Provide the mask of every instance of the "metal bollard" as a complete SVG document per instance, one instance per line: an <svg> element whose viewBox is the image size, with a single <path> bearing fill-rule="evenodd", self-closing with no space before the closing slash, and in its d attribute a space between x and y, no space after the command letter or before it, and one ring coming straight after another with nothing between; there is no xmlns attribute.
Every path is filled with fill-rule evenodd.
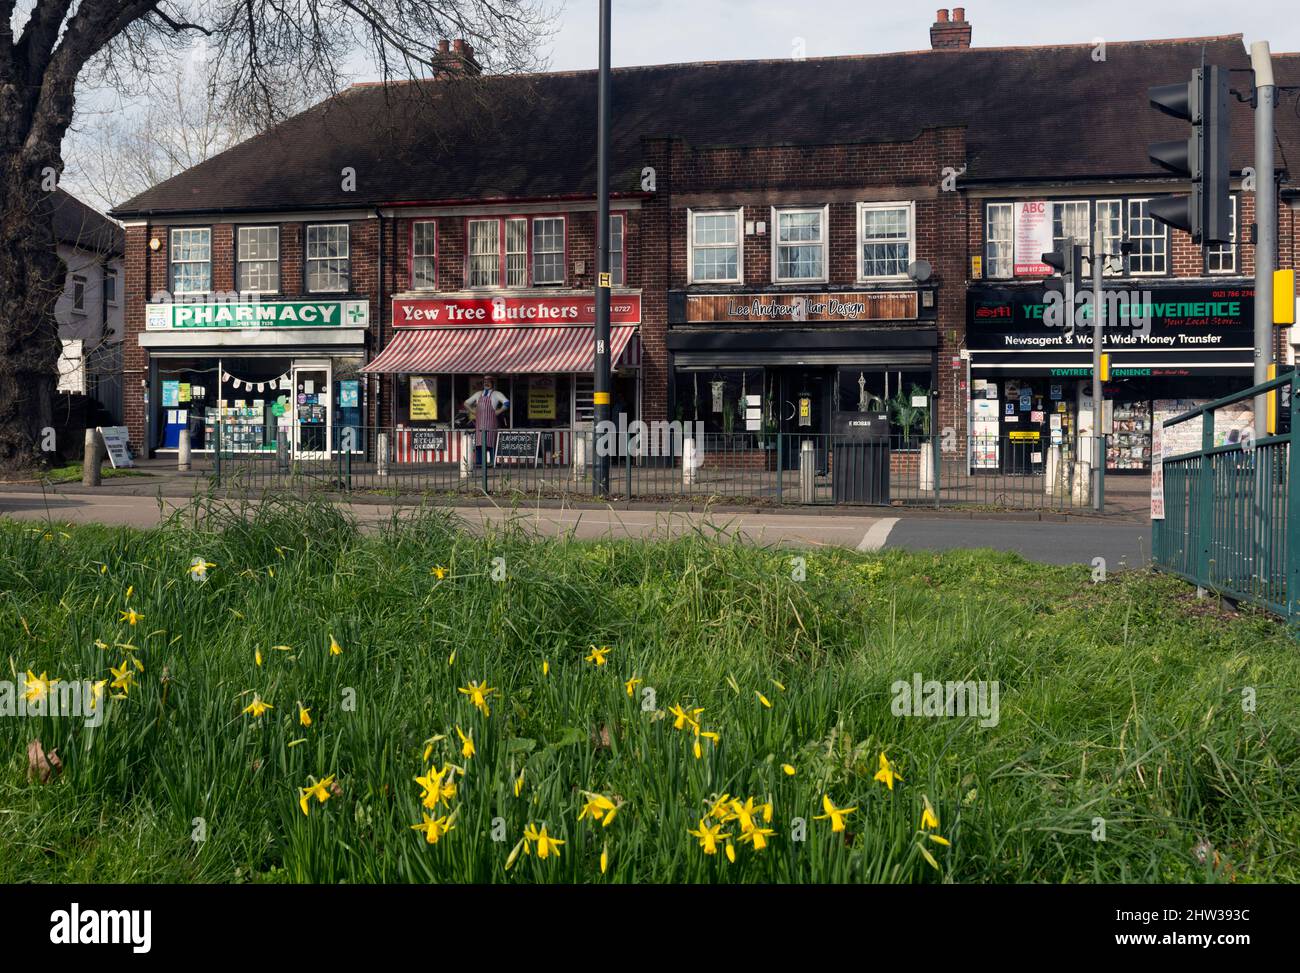
<svg viewBox="0 0 1300 973"><path fill-rule="evenodd" d="M84 449L82 485L87 486L101 486L103 454L100 437L97 430L89 427L85 432L85 444Z"/></svg>
<svg viewBox="0 0 1300 973"><path fill-rule="evenodd" d="M1048 447L1047 460L1045 471L1045 493L1049 496L1057 495L1062 479L1063 467L1061 446L1053 445Z"/></svg>
<svg viewBox="0 0 1300 973"><path fill-rule="evenodd" d="M573 441L573 479L577 482L585 481L587 465L587 449L588 443L584 430L575 430Z"/></svg>
<svg viewBox="0 0 1300 973"><path fill-rule="evenodd" d="M812 440L806 439L801 443L799 469L800 491L800 502L804 504L811 504L815 502L815 493L816 457L815 446Z"/></svg>
<svg viewBox="0 0 1300 973"><path fill-rule="evenodd" d="M385 477L389 475L389 464L390 460L389 449L389 437L387 432L380 432L377 434L376 451L376 458L377 468L376 472L378 476Z"/></svg>
<svg viewBox="0 0 1300 973"><path fill-rule="evenodd" d="M694 438L685 438L682 445L682 485L689 486L694 483L697 471L701 463L701 452Z"/></svg>
<svg viewBox="0 0 1300 973"><path fill-rule="evenodd" d="M188 428L183 428L179 430L178 439L177 466L178 472L189 472L191 469L191 451L190 434Z"/></svg>
<svg viewBox="0 0 1300 973"><path fill-rule="evenodd" d="M468 479L473 469L474 457L473 434L462 432L460 436L460 468L459 473L460 479Z"/></svg>

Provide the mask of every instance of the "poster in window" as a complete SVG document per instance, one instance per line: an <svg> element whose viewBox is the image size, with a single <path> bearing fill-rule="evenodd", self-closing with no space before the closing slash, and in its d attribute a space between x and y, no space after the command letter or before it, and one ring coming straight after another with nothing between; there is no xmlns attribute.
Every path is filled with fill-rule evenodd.
<svg viewBox="0 0 1300 973"><path fill-rule="evenodd" d="M437 379L433 377L411 376L410 381L410 417L412 421L436 421L438 417L437 410L436 385Z"/></svg>
<svg viewBox="0 0 1300 973"><path fill-rule="evenodd" d="M530 420L556 420L556 379L552 376L537 376L529 379L527 406L527 415Z"/></svg>
<svg viewBox="0 0 1300 973"><path fill-rule="evenodd" d="M166 408L174 408L179 404L180 392L180 382L177 380L164 380L162 383L162 405Z"/></svg>
<svg viewBox="0 0 1300 973"><path fill-rule="evenodd" d="M356 380L344 380L339 382L339 406L342 408L357 408L359 397L359 382Z"/></svg>
<svg viewBox="0 0 1300 973"><path fill-rule="evenodd" d="M1054 250L1052 208L1050 202L1043 200L1031 200L1014 203L1014 260L1013 273L1017 276L1046 276L1052 274L1052 268L1041 261L1041 254Z"/></svg>

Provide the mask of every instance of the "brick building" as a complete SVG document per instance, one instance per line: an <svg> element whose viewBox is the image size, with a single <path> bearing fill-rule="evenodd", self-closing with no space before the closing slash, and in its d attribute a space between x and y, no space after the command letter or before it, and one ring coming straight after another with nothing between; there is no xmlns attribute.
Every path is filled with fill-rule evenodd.
<svg viewBox="0 0 1300 973"><path fill-rule="evenodd" d="M980 435L1040 444L1016 453L1024 473L1041 470L1047 445L1067 446L1088 414L1089 351L1040 326L1044 272L1034 248L1107 226L1108 289L1137 292L1136 307L1160 306L1150 342L1115 344L1115 379L1106 390L1126 438L1113 457L1116 470L1145 468L1151 424L1161 411L1249 384L1253 194L1234 179L1239 243L1204 251L1145 217L1144 200L1181 188L1146 159L1148 142L1181 135L1180 125L1147 107L1147 86L1186 78L1202 59L1236 69L1249 65L1240 37L999 49L971 47L972 28L960 7L935 18L929 50L857 57L671 65L614 70L612 197L614 412L698 422L770 465L771 432L823 433L862 411L884 416L903 452L931 425L950 430L975 469L1005 468L1010 458L977 446ZM437 79L387 88L362 84L122 205L114 213L126 223L127 422L137 447L166 450L187 422L202 449L216 417L233 425L238 449L272 449L283 435L305 454L338 450L343 430L392 429L399 456L455 460L465 401L488 371L507 400L505 424L550 430L546 450L565 462L571 428L591 421L595 72L563 72L520 78L480 77L468 46L457 46ZM1293 116L1278 110L1281 266L1294 266L1293 206L1284 167L1299 141ZM1233 171L1251 161L1250 108L1241 104L1233 121ZM1293 58L1278 57L1279 84L1296 72Z"/></svg>

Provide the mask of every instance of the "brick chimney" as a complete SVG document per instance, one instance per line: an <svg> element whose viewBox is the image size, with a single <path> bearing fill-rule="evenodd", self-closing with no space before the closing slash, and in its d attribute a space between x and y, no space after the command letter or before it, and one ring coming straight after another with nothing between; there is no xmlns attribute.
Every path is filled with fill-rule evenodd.
<svg viewBox="0 0 1300 973"><path fill-rule="evenodd" d="M950 20L948 9L939 9L936 14L936 22L930 27L930 35L933 49L963 49L971 47L972 26L965 18L965 7L952 8Z"/></svg>
<svg viewBox="0 0 1300 973"><path fill-rule="evenodd" d="M441 38L437 43L437 52L433 60L435 77L476 76L481 74L482 68L475 58L472 46L465 39L457 39L450 41Z"/></svg>

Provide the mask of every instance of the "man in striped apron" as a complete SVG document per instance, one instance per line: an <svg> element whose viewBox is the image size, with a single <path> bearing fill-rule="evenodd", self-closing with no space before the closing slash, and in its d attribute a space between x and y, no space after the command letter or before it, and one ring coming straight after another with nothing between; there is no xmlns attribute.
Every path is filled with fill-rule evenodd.
<svg viewBox="0 0 1300 973"><path fill-rule="evenodd" d="M499 417L508 409L509 401L501 392L495 390L493 376L484 374L482 388L465 400L464 405L468 413L473 417L476 433L476 458L479 463L491 463L495 444L495 432L499 424Z"/></svg>

